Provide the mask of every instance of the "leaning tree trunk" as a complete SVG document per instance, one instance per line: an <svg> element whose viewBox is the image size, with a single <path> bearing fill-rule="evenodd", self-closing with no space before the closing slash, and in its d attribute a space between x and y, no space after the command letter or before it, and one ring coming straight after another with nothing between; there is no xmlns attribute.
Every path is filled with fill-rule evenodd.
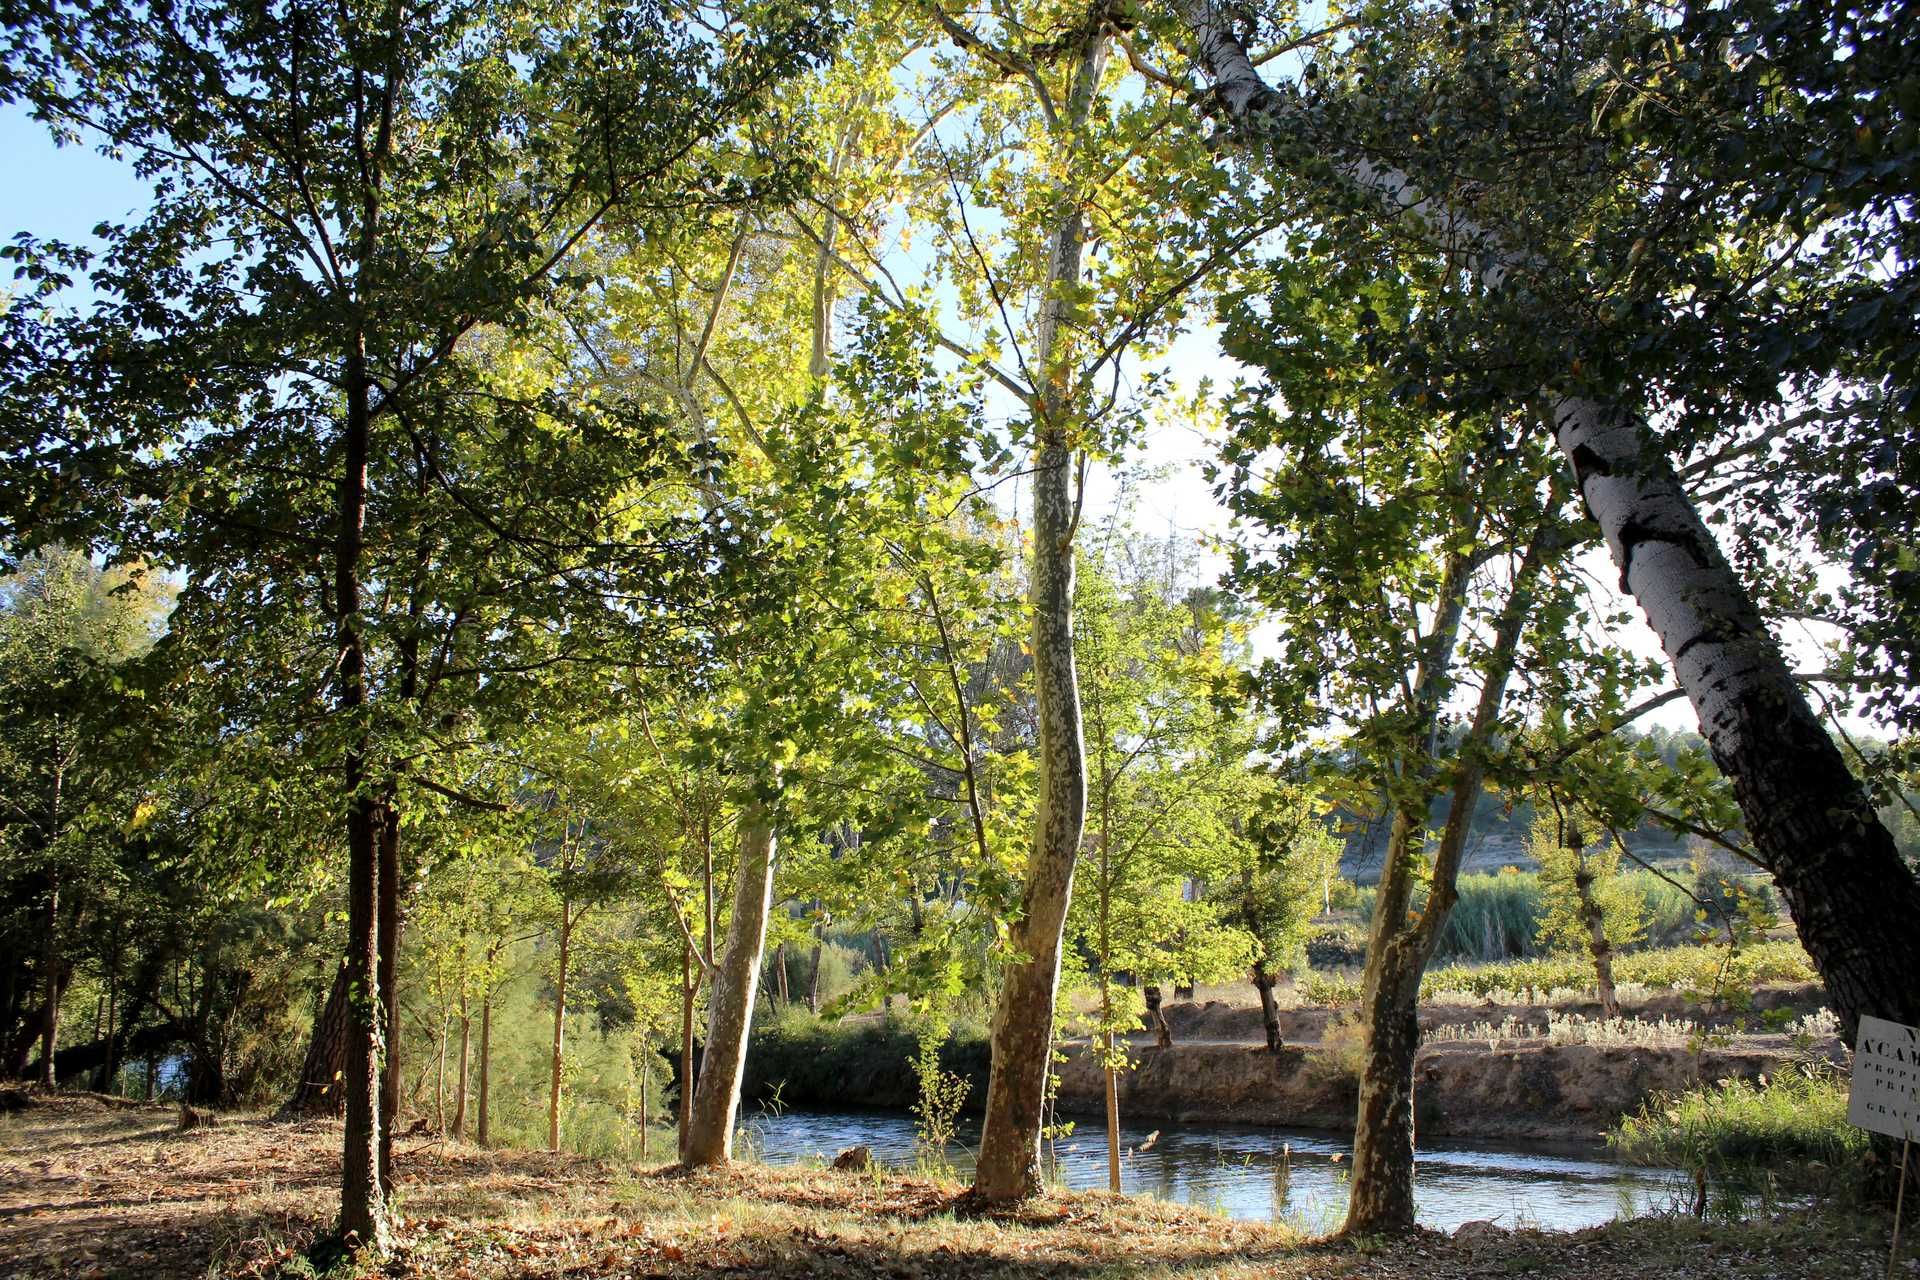
<svg viewBox="0 0 1920 1280"><path fill-rule="evenodd" d="M343 965L338 969L321 1012L314 1024L307 1051L295 1089L282 1110L282 1115L312 1117L339 1116L344 1106L344 1093L341 1086L346 1066L349 1013L349 970Z"/></svg>
<svg viewBox="0 0 1920 1280"><path fill-rule="evenodd" d="M689 1168L726 1166L731 1161L732 1139L773 890L775 842L771 816L761 802L753 802L740 817L739 863L735 874L734 901L723 954L719 959L711 990L708 1033L683 1153L683 1163Z"/></svg>
<svg viewBox="0 0 1920 1280"><path fill-rule="evenodd" d="M1912 1024L1920 1021L1920 928L1920 882L1900 858L1892 837L1805 698L1747 590L1698 515L1669 459L1637 415L1620 406L1578 397L1559 400L1552 409L1557 442L1571 464L1587 507L1605 537L1626 590L1642 608L1697 716L1716 763L1731 781L1759 861L1773 874L1850 1039L1863 1013ZM1406 175L1359 156L1304 155L1298 149L1302 108L1265 85L1234 32L1231 14L1211 0L1172 0L1193 36L1196 60L1208 72L1225 113L1278 164L1309 160L1349 188L1385 206L1398 220L1433 223L1453 242L1478 253L1487 283L1497 287L1520 261L1495 235L1423 195Z"/></svg>
<svg viewBox="0 0 1920 1280"><path fill-rule="evenodd" d="M1277 978L1267 968L1267 962L1264 958L1257 962L1251 972L1251 980L1259 996L1261 1007L1267 1051L1278 1054L1283 1046L1278 1006L1274 994Z"/></svg>
<svg viewBox="0 0 1920 1280"><path fill-rule="evenodd" d="M1035 1196L1042 1188L1040 1141L1045 1111L1063 933L1086 817L1087 777L1074 646L1076 500L1073 373L1069 350L1086 237L1084 216L1079 202L1063 191L1049 253L1034 355L1044 385L1037 388L1031 585L1032 655L1038 725L1038 777L1034 829L1020 916L1010 930L1012 957L1006 966L992 1024L990 1076L972 1194L987 1205ZM1067 127L1081 129L1090 113L1107 57L1107 30L1096 22L1083 41L1072 84Z"/></svg>
<svg viewBox="0 0 1920 1280"><path fill-rule="evenodd" d="M1920 1024L1920 883L1902 861L1889 831L1799 688L1747 590L1704 525L1667 458L1632 416L1588 401L1570 399L1556 408L1557 436L1621 571L1623 587L1640 603L1694 708L1717 765L1730 778L1758 860L1772 873L1850 1040L1862 1014Z"/></svg>

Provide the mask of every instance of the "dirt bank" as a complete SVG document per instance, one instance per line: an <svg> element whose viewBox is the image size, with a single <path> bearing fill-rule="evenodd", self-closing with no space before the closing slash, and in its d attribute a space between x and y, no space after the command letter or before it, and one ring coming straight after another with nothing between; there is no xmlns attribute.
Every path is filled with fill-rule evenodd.
<svg viewBox="0 0 1920 1280"><path fill-rule="evenodd" d="M1421 1133L1434 1137L1594 1141L1622 1116L1636 1110L1653 1095L1728 1078L1752 1079L1787 1066L1792 1052L1781 1037L1771 1043L1715 1048L1574 1045L1527 1041L1443 1041L1424 1045L1416 1061L1416 1119ZM1136 1067L1119 1079L1122 1114L1139 1119L1351 1129L1357 1100L1356 1083L1332 1054L1318 1047L1288 1046L1277 1056L1260 1047L1230 1043L1195 1043L1136 1050ZM1060 1067L1060 1105L1077 1114L1099 1114L1104 1104L1104 1081L1098 1064L1082 1049Z"/></svg>

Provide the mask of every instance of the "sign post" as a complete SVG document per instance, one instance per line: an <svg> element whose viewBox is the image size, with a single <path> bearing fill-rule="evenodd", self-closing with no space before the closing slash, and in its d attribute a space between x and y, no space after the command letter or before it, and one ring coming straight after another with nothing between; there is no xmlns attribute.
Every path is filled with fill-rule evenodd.
<svg viewBox="0 0 1920 1280"><path fill-rule="evenodd" d="M1898 1248L1909 1152L1913 1138L1920 1132L1920 1029L1881 1019L1863 1016L1860 1020L1853 1065L1848 1114L1849 1123L1866 1130L1901 1139L1901 1165L1887 1271L1891 1280Z"/></svg>

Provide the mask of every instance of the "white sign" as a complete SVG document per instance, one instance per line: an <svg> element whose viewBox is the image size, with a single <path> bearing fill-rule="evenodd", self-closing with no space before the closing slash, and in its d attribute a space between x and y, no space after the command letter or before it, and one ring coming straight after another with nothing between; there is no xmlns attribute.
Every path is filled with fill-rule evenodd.
<svg viewBox="0 0 1920 1280"><path fill-rule="evenodd" d="M1863 1016L1860 1020L1853 1069L1848 1115L1848 1122L1863 1129L1906 1140L1920 1139L1920 1029L1881 1019Z"/></svg>

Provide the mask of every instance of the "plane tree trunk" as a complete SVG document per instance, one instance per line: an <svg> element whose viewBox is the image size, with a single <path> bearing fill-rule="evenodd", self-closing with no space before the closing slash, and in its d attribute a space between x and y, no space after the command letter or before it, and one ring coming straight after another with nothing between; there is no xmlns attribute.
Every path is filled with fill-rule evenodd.
<svg viewBox="0 0 1920 1280"><path fill-rule="evenodd" d="M972 1193L983 1204L1006 1203L1034 1196L1042 1189L1040 1153L1064 924L1086 819L1087 774L1074 646L1076 483L1074 424L1076 397L1070 351L1073 302L1070 291L1080 286L1087 228L1079 203L1063 190L1049 243L1046 279L1034 347L1040 377L1034 422L1033 541L1030 594L1033 673L1038 715L1038 775L1034 833L1019 918L1010 930L1011 950L992 1022L990 1075ZM1078 132L1091 113L1106 61L1108 36L1096 22L1081 38L1064 128Z"/></svg>
<svg viewBox="0 0 1920 1280"><path fill-rule="evenodd" d="M724 948L712 978L708 1032L682 1153L683 1162L688 1168L725 1166L731 1162L731 1146L756 992L762 965L767 923L771 908L774 877L775 837L770 813L761 802L750 804L740 817L739 862L735 875L734 900Z"/></svg>

